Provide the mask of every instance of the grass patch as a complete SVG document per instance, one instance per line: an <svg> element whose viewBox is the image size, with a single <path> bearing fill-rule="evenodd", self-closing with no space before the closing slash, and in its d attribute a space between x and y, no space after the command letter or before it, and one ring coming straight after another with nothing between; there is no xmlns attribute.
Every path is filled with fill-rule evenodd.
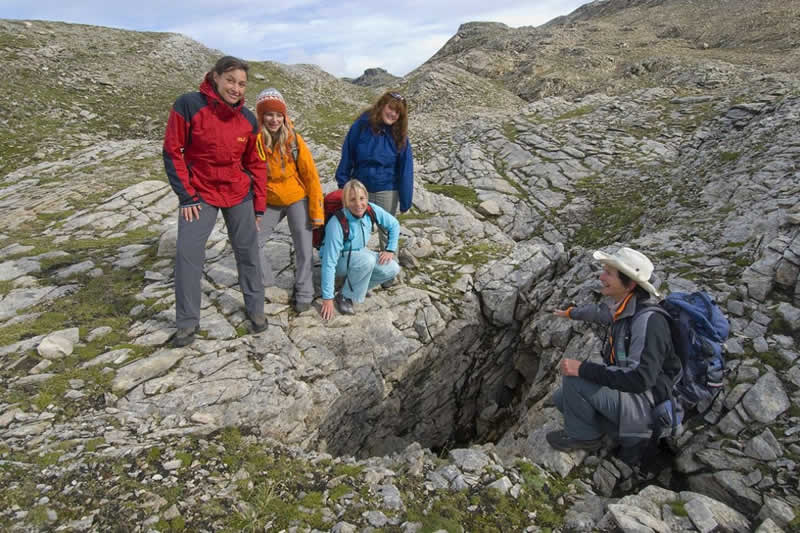
<svg viewBox="0 0 800 533"><path fill-rule="evenodd" d="M672 511L675 516L686 517L688 516L688 512L685 508L685 503L679 500L676 500L668 503Z"/></svg>
<svg viewBox="0 0 800 533"><path fill-rule="evenodd" d="M47 334L53 331L74 327L93 328L105 325L112 327L114 331L126 331L131 320L128 314L133 306L138 303L134 297L144 284L143 273L127 269L116 269L103 276L92 278L84 278L85 284L75 292L67 295L58 300L41 304L29 310L43 312L36 320L11 325L0 329L0 345L6 345L37 335Z"/></svg>
<svg viewBox="0 0 800 533"><path fill-rule="evenodd" d="M460 525L465 519L469 503L465 493L450 493L443 491L438 491L429 509L417 507L409 509L407 513L408 521L422 523L421 533L433 533L443 529L449 533L458 533L466 531Z"/></svg>
<svg viewBox="0 0 800 533"><path fill-rule="evenodd" d="M459 185L450 185L430 184L426 183L424 186L426 190L449 197L468 207L475 208L479 203L477 194L473 188Z"/></svg>
<svg viewBox="0 0 800 533"><path fill-rule="evenodd" d="M772 351L767 351L760 353L756 354L760 361L766 365L770 366L778 372L782 372L787 370L790 368L790 364L782 357L778 354Z"/></svg>
<svg viewBox="0 0 800 533"><path fill-rule="evenodd" d="M574 238L576 243L587 248L594 248L603 246L608 243L617 241L626 242L638 237L642 229L641 220L652 197L646 196L644 191L640 190L632 180L624 183L614 183L604 184L596 175L579 180L576 184L576 189L592 201L592 210L587 220L576 232ZM624 194L619 193L624 190Z"/></svg>
<svg viewBox="0 0 800 533"><path fill-rule="evenodd" d="M720 160L724 162L728 162L735 161L740 157L740 153L738 152L733 152L723 151L720 155Z"/></svg>
<svg viewBox="0 0 800 533"><path fill-rule="evenodd" d="M594 111L595 107L590 105L585 105L571 110L560 115L553 120L558 121L573 119L584 116Z"/></svg>
<svg viewBox="0 0 800 533"><path fill-rule="evenodd" d="M436 215L429 213L425 213L421 211L414 207L413 207L404 213L399 213L395 216L400 223L407 222L418 220L427 220L431 218Z"/></svg>
<svg viewBox="0 0 800 533"><path fill-rule="evenodd" d="M330 489L329 494L329 500L335 502L345 495L352 493L353 489L347 485L341 484Z"/></svg>
<svg viewBox="0 0 800 533"><path fill-rule="evenodd" d="M53 377L43 382L24 389L10 389L0 392L0 399L7 402L17 404L25 411L33 410L40 411L47 409L52 405L58 407L61 417L68 418L80 415L84 410L83 401L89 401L111 391L111 383L113 379L113 373L103 372L100 367L92 367L84 369L76 367L77 358L73 356L55 362L47 371L54 373ZM83 388L84 400L64 400L64 394L70 389L69 380L80 380L84 382Z"/></svg>
<svg viewBox="0 0 800 533"><path fill-rule="evenodd" d="M407 500L407 520L422 523L422 531L431 533L441 529L451 532L481 532L504 533L508 531L524 531L531 521L530 514L535 513L535 522L541 531L552 531L563 526L563 517L566 510L565 505L556 502L571 489L569 480L556 479L530 463L520 461L516 465L522 476L521 484L523 489L517 499L493 489L477 489L470 491L438 491L419 500Z"/></svg>
<svg viewBox="0 0 800 533"><path fill-rule="evenodd" d="M797 506L793 509L794 513L794 518L788 523L786 527L788 532L795 533L800 532L800 506Z"/></svg>
<svg viewBox="0 0 800 533"><path fill-rule="evenodd" d="M502 124L502 128L501 130L503 134L509 141L514 142L516 141L518 135L518 131L515 125L512 121L507 121Z"/></svg>
<svg viewBox="0 0 800 533"><path fill-rule="evenodd" d="M358 465L344 464L335 464L332 468L332 470L334 477L343 476L347 476L353 478L357 478L361 474L363 470L363 466Z"/></svg>
<svg viewBox="0 0 800 533"><path fill-rule="evenodd" d="M86 451L91 452L95 452L100 446L105 444L105 439L101 437L97 437L87 441L85 447Z"/></svg>

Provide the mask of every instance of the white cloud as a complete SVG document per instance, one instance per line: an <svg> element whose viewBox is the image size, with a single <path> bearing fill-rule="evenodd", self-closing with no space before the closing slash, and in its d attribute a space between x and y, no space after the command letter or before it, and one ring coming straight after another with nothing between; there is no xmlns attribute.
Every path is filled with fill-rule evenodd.
<svg viewBox="0 0 800 533"><path fill-rule="evenodd" d="M381 67L396 75L405 75L428 59L455 34L460 24L471 21L497 21L516 27L524 25L540 25L555 17L569 13L584 2L580 0L510 0L491 2L483 0L398 0L393 3L379 3L372 0L352 0L334 3L323 0L232 0L223 3L216 0L142 0L135 2L110 3L105 0L38 0L4 0L2 17L31 18L96 24L138 30L174 31L184 34L210 47L251 60L270 60L288 63L314 63L336 76L358 77L368 67Z"/></svg>

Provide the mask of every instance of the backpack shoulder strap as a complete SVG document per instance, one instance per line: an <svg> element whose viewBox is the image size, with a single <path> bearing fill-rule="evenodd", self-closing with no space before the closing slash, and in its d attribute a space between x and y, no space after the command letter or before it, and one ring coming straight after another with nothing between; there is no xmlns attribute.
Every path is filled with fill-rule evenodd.
<svg viewBox="0 0 800 533"><path fill-rule="evenodd" d="M366 213L370 216L373 223L378 226L379 230L380 230L384 233L388 234L388 230L378 221L377 216L372 206L368 202Z"/></svg>
<svg viewBox="0 0 800 533"><path fill-rule="evenodd" d="M344 213L343 209L339 209L334 212L333 216L335 216L339 222L342 229L343 235L343 243L349 240L349 224L347 219Z"/></svg>
<svg viewBox="0 0 800 533"><path fill-rule="evenodd" d="M299 146L297 140L297 134L295 129L292 126L290 129L290 136L291 140L290 143L290 147L291 153L298 170L299 175L299 165L298 161L299 153Z"/></svg>
<svg viewBox="0 0 800 533"><path fill-rule="evenodd" d="M674 339L673 319L669 312L660 305L658 304L646 304L639 310L638 310L630 320L625 332L624 345L627 352L630 348L632 324L633 320L645 315L655 313L660 314L666 318L670 332L670 336Z"/></svg>
<svg viewBox="0 0 800 533"><path fill-rule="evenodd" d="M366 214L369 215L371 219L374 224L378 224L377 217L375 212L371 205L368 202L366 210Z"/></svg>

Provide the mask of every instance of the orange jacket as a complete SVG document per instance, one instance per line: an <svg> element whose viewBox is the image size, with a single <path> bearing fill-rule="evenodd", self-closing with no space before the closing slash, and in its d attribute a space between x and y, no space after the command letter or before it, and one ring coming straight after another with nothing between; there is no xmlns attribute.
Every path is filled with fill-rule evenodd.
<svg viewBox="0 0 800 533"><path fill-rule="evenodd" d="M323 197L319 176L309 149L300 135L295 133L298 150L298 162L294 161L291 148L291 136L287 141L284 155L277 149L272 149L266 146L261 132L256 141L260 145L258 151L265 154L267 164L270 171L266 186L266 205L279 207L288 206L308 196L309 216L312 226L322 226L324 222Z"/></svg>

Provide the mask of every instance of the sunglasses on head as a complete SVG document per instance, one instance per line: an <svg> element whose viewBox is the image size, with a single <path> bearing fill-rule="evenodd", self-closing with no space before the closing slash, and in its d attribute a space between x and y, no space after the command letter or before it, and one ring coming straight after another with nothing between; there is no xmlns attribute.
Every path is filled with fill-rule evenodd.
<svg viewBox="0 0 800 533"><path fill-rule="evenodd" d="M400 94L395 92L391 92L390 94L389 92L389 96L397 100L401 101L405 101L405 98Z"/></svg>

